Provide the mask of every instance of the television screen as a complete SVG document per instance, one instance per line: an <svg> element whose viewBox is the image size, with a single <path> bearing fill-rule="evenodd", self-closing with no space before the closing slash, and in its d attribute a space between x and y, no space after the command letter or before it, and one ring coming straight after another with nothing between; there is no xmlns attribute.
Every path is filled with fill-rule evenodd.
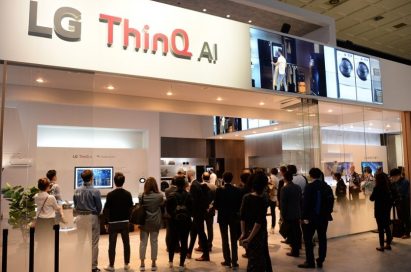
<svg viewBox="0 0 411 272"><path fill-rule="evenodd" d="M113 167L75 167L75 174L74 172L75 180L75 188L79 188L83 185L83 181L81 177L81 174L83 171L88 169L92 171L94 176L93 179L93 184L94 188L101 189L113 188Z"/></svg>
<svg viewBox="0 0 411 272"><path fill-rule="evenodd" d="M361 162L361 166L362 172L364 172L364 168L368 166L369 167L371 168L372 172L372 173L374 176L378 168L383 166L383 163L381 162Z"/></svg>
<svg viewBox="0 0 411 272"><path fill-rule="evenodd" d="M341 174L343 176L347 175L348 171L352 164L352 162L339 162L336 161L332 162L325 162L324 165L324 176L331 176L335 173L337 172Z"/></svg>

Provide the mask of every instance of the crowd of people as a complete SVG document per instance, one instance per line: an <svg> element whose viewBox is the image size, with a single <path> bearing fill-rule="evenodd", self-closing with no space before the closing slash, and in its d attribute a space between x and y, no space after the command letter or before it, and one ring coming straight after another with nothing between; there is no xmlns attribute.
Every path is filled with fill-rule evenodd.
<svg viewBox="0 0 411 272"><path fill-rule="evenodd" d="M294 164L271 169L267 174L263 169L244 169L240 176L240 181L234 185L232 172L225 172L219 180L214 173L205 172L197 177L193 170L179 171L168 188L161 186L164 192L160 191L156 179L149 176L144 185L144 191L139 197L139 205L143 205L145 212L145 222L139 226L140 242L139 251L140 271L146 271L146 250L149 238L151 251L151 266L147 270L157 271L158 235L161 228L166 227L166 236L165 240L168 253L168 268L174 268L174 254L180 253L178 265L179 271L185 271L185 259L191 259L193 250L203 253L196 261L205 262L210 261L210 253L213 249L213 223L216 212L221 236L223 257L222 266L238 269L238 245L244 246L246 253L242 256L248 258L247 271L272 271L268 242L268 229L273 234L276 222L276 208L280 209L280 217L278 221L280 233L292 249L286 255L299 258L302 243L305 247L305 262L297 266L301 268L322 267L327 254L327 229L332 217L334 198L343 205L347 202L347 186L349 197L353 202L358 201L361 192L375 203L375 214L379 235L379 244L378 251L390 250L393 237L390 227L392 206L397 211L404 238L410 238L410 194L409 182L398 168L392 169L388 176L380 169L373 177L371 169L365 168L362 175L357 174L353 165L345 182L339 173L332 173L336 183L335 193L325 181L323 172L317 168L310 169L307 177L297 173L297 168ZM105 270L114 271L117 235L121 234L124 252L124 270L130 270L130 257L129 218L134 205L131 193L123 188L125 176L118 171L114 177L115 189L109 192L103 208L100 192L92 186L93 174L92 170L85 170L81 175L84 182L80 188L76 189L73 198L77 228L86 227L86 222L92 222L92 272L101 271L98 267L98 248L100 233L99 216L102 212L109 236L109 263ZM61 207L58 203L61 193L55 170L50 170L45 178L39 179L38 186L41 192L36 195L35 199L37 206L37 224L50 225L65 221ZM318 257L314 258L313 239L316 232L318 243ZM271 225L267 224L267 209L271 213ZM198 247L194 247L198 236Z"/></svg>

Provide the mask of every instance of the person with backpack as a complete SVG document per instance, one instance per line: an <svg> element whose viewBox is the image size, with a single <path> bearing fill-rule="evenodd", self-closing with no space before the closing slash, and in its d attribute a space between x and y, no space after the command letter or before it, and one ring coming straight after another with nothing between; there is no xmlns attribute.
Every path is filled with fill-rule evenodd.
<svg viewBox="0 0 411 272"><path fill-rule="evenodd" d="M315 268L315 261L316 261L318 269L322 267L326 257L327 249L327 238L326 234L328 226L328 221L332 221L331 212L332 214L334 203L334 196L331 187L321 179L322 171L317 168L311 168L309 172L310 178L314 180L305 187L303 202L302 219L303 238L304 238L306 254L306 262L297 266L301 268ZM313 237L315 232L317 232L319 243L318 258L314 260L313 243Z"/></svg>
<svg viewBox="0 0 411 272"><path fill-rule="evenodd" d="M189 193L185 189L185 178L180 176L176 176L174 180L175 184L177 187L177 191L167 196L166 207L168 212L170 216L169 220L170 242L168 253L169 257L169 267L173 269L173 261L176 247L180 243L180 254L179 271L184 271L184 265L187 253L188 243L188 238L192 223L191 219L192 209L192 201Z"/></svg>
<svg viewBox="0 0 411 272"><path fill-rule="evenodd" d="M230 172L226 172L223 174L224 186L217 189L214 205L215 209L218 210L218 215L217 220L219 224L222 242L222 247L224 260L221 265L235 269L238 269L238 252L237 241L240 235L240 209L243 195L241 189L236 187L231 184L234 175ZM229 238L228 233L230 230L231 254L230 253Z"/></svg>

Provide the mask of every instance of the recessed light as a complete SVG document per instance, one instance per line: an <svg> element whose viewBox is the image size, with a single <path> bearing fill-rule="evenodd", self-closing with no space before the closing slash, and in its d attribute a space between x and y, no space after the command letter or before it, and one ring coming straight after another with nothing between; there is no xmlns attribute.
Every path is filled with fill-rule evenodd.
<svg viewBox="0 0 411 272"><path fill-rule="evenodd" d="M235 137L238 137L240 135L236 134L235 133Z"/></svg>
<svg viewBox="0 0 411 272"><path fill-rule="evenodd" d="M172 96L174 94L170 91L169 91L165 94L168 96Z"/></svg>
<svg viewBox="0 0 411 272"><path fill-rule="evenodd" d="M256 134L256 131L252 131L253 134Z"/></svg>
<svg viewBox="0 0 411 272"><path fill-rule="evenodd" d="M312 113L308 115L310 116L308 117L315 117L317 115L313 113Z"/></svg>
<svg viewBox="0 0 411 272"><path fill-rule="evenodd" d="M223 139L222 135L221 137L220 135L219 139Z"/></svg>
<svg viewBox="0 0 411 272"><path fill-rule="evenodd" d="M259 104L260 106L264 106L266 104L264 102L260 102Z"/></svg>
<svg viewBox="0 0 411 272"><path fill-rule="evenodd" d="M333 111L334 110L330 109L329 108L328 113L332 113Z"/></svg>
<svg viewBox="0 0 411 272"><path fill-rule="evenodd" d="M370 121L369 126L373 126L373 122L372 124Z"/></svg>
<svg viewBox="0 0 411 272"><path fill-rule="evenodd" d="M354 128L354 126L352 125L350 125L350 128Z"/></svg>
<svg viewBox="0 0 411 272"><path fill-rule="evenodd" d="M378 21L384 19L384 17L380 15L377 16L373 18L375 20L373 21Z"/></svg>
<svg viewBox="0 0 411 272"><path fill-rule="evenodd" d="M109 90L113 90L116 88L114 86L110 84L111 85L109 85L105 88Z"/></svg>
<svg viewBox="0 0 411 272"><path fill-rule="evenodd" d="M299 124L297 125L301 127L302 125L303 124Z"/></svg>
<svg viewBox="0 0 411 272"><path fill-rule="evenodd" d="M388 125L387 123L386 128L390 128L391 127L389 123Z"/></svg>
<svg viewBox="0 0 411 272"><path fill-rule="evenodd" d="M44 79L40 77L41 78L37 78L36 81L38 83L44 83Z"/></svg>
<svg viewBox="0 0 411 272"><path fill-rule="evenodd" d="M222 101L223 99L221 97L217 97L216 101L217 100L218 101Z"/></svg>
<svg viewBox="0 0 411 272"><path fill-rule="evenodd" d="M229 18L232 16L229 14L227 14L226 17Z"/></svg>
<svg viewBox="0 0 411 272"><path fill-rule="evenodd" d="M252 20L249 20L248 23L252 23Z"/></svg>
<svg viewBox="0 0 411 272"><path fill-rule="evenodd" d="M279 128L276 127L272 129L274 130L272 131L275 131Z"/></svg>
<svg viewBox="0 0 411 272"><path fill-rule="evenodd" d="M288 112L293 112L293 110L289 109L285 110Z"/></svg>
<svg viewBox="0 0 411 272"><path fill-rule="evenodd" d="M207 12L207 9L204 8L202 11L205 12Z"/></svg>

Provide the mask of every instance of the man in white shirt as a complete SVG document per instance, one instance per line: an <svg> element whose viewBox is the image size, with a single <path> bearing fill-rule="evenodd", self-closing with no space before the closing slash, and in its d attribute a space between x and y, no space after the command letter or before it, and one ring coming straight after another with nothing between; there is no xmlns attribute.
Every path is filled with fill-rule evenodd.
<svg viewBox="0 0 411 272"><path fill-rule="evenodd" d="M308 183L306 178L300 174L297 174L297 167L294 165L288 165L287 168L288 171L292 173L293 177L293 178L292 182L297 185L300 186L301 189L303 194L304 194L304 190L307 183Z"/></svg>
<svg viewBox="0 0 411 272"><path fill-rule="evenodd" d="M286 79L286 67L287 63L286 60L283 55L282 49L278 49L277 52L278 57L277 62L274 63L275 66L278 67L278 77L277 77L275 89L277 90L281 90L281 84L285 85L284 86L284 90L287 92L288 91Z"/></svg>
<svg viewBox="0 0 411 272"><path fill-rule="evenodd" d="M217 176L212 169L209 170L210 176L209 183L215 185L216 185L217 177Z"/></svg>

